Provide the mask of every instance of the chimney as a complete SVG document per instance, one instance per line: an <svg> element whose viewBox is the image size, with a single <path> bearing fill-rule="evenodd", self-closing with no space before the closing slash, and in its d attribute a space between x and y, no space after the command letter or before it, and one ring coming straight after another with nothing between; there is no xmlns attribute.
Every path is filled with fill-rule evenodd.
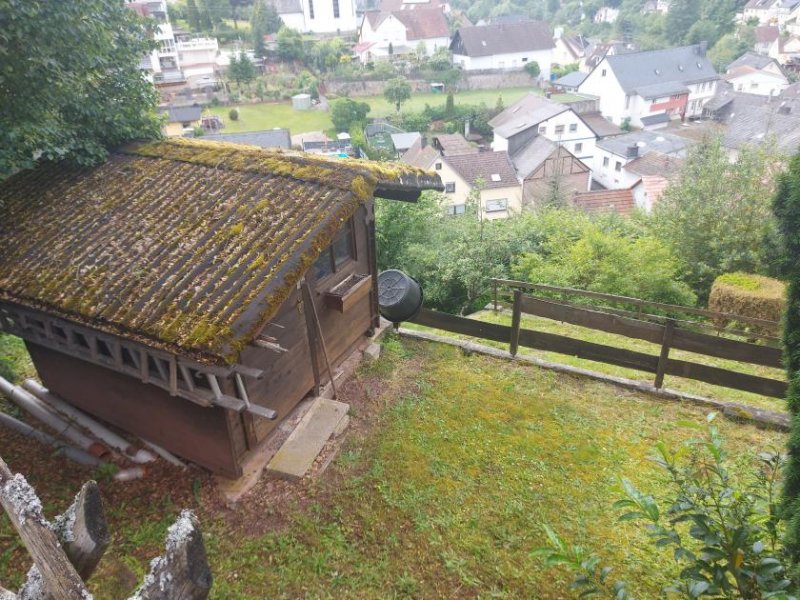
<svg viewBox="0 0 800 600"><path fill-rule="evenodd" d="M638 145L634 144L632 145L627 147L626 153L626 157L629 158L637 158L639 154L639 149Z"/></svg>
<svg viewBox="0 0 800 600"><path fill-rule="evenodd" d="M706 41L701 41L698 45L697 52L699 56L706 56L707 51L708 47L708 42Z"/></svg>

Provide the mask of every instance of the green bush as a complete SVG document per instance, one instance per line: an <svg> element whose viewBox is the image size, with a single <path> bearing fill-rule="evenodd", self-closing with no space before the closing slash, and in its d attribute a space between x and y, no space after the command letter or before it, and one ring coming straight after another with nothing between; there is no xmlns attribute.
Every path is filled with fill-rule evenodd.
<svg viewBox="0 0 800 600"><path fill-rule="evenodd" d="M786 288L785 284L778 280L763 276L738 272L719 276L713 283L709 297L708 308L711 310L779 322L784 312ZM777 335L776 328L749 325L752 330L771 335Z"/></svg>
<svg viewBox="0 0 800 600"><path fill-rule="evenodd" d="M237 108L234 108L229 111L229 119L232 121L238 121L239 117L239 112Z"/></svg>

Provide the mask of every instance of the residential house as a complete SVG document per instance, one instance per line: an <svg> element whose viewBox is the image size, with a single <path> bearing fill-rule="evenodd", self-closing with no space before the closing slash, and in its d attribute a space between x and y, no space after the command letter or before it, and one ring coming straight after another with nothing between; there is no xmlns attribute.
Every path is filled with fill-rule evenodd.
<svg viewBox="0 0 800 600"><path fill-rule="evenodd" d="M479 152L479 149L468 141L462 134L435 134L432 138L432 146L443 156L451 156L467 154L474 154Z"/></svg>
<svg viewBox="0 0 800 600"><path fill-rule="evenodd" d="M236 133L208 133L203 136L203 140L225 142L237 144L255 146L263 148L284 149L291 149L291 135L289 129L276 128L268 130Z"/></svg>
<svg viewBox="0 0 800 600"><path fill-rule="evenodd" d="M140 15L151 19L157 23L153 35L158 47L142 59L140 66L157 85L168 85L185 83L185 77L181 69L180 60L172 25L169 20L166 0L126 0L126 6Z"/></svg>
<svg viewBox="0 0 800 600"><path fill-rule="evenodd" d="M578 89L585 79L587 75L586 73L579 71L573 71L554 81L553 86L562 92L567 93L577 93Z"/></svg>
<svg viewBox="0 0 800 600"><path fill-rule="evenodd" d="M549 81L554 45L552 32L548 24L537 21L526 21L517 23L505 23L459 28L454 36L450 45L454 64L466 71L485 70L520 70L528 63L537 62L540 68L540 78Z"/></svg>
<svg viewBox="0 0 800 600"><path fill-rule="evenodd" d="M642 128L663 125L674 119L698 118L702 113L703 106L714 94L719 77L707 56L705 43L691 46L605 56L579 87L579 93L595 96L600 99L600 112L607 118L620 125L628 121L632 126Z"/></svg>
<svg viewBox="0 0 800 600"><path fill-rule="evenodd" d="M529 93L488 122L493 129L494 138L491 148L496 151L507 151L513 155L535 137L542 136L563 146L579 159L590 165L594 152L597 135L570 106L554 102L537 94Z"/></svg>
<svg viewBox="0 0 800 600"><path fill-rule="evenodd" d="M594 20L595 23L615 23L619 16L619 9L610 7L603 6L595 13Z"/></svg>
<svg viewBox="0 0 800 600"><path fill-rule="evenodd" d="M780 38L780 29L778 26L770 25L760 25L755 28L755 42L754 49L756 53L767 55L775 42Z"/></svg>
<svg viewBox="0 0 800 600"><path fill-rule="evenodd" d="M652 152L657 152L663 155L675 158L684 158L691 142L685 138L666 133L646 131L638 131L599 140L592 167L592 178L607 189L630 189L640 181L641 176L638 172L628 171L627 166L640 158Z"/></svg>
<svg viewBox="0 0 800 600"><path fill-rule="evenodd" d="M644 15L657 13L660 14L666 14L669 12L671 4L671 0L647 0L643 5L640 11L640 13Z"/></svg>
<svg viewBox="0 0 800 600"><path fill-rule="evenodd" d="M440 161L434 162L434 168L444 185L445 210L450 214L461 214L465 212L469 196L476 188L480 187L479 197L481 217L487 219L505 218L520 213L523 207L522 200L522 188L517 178L516 172L507 152L483 152L469 154L442 156Z"/></svg>
<svg viewBox="0 0 800 600"><path fill-rule="evenodd" d="M555 198L569 199L576 193L587 190L591 180L589 167L564 147L542 136L536 136L525 145L509 155L518 178L522 183L522 208L539 206Z"/></svg>
<svg viewBox="0 0 800 600"><path fill-rule="evenodd" d="M614 55L627 53L635 51L633 45L617 41L612 42L592 44L587 51L584 58L579 65L580 71L588 74L608 55Z"/></svg>
<svg viewBox="0 0 800 600"><path fill-rule="evenodd" d="M598 190L576 193L571 199L570 204L574 207L590 214L611 212L623 215L628 215L632 213L636 207L635 199L631 188L625 189Z"/></svg>
<svg viewBox="0 0 800 600"><path fill-rule="evenodd" d="M800 149L800 100L788 98L778 98L759 104L735 101L732 108L720 122L726 127L722 142L728 150L731 159L735 160L742 147L766 144L771 149L787 155L792 155Z"/></svg>
<svg viewBox="0 0 800 600"><path fill-rule="evenodd" d="M641 179L631 188L634 196L636 206L649 213L657 203L667 186L678 177L683 166L684 160L673 155L668 155L656 151L649 152L625 165L625 171Z"/></svg>
<svg viewBox="0 0 800 600"><path fill-rule="evenodd" d="M441 164L435 167L436 163L441 163L441 154L438 150L429 144L423 135L412 144L412 145L400 158L400 162L426 170L441 170Z"/></svg>
<svg viewBox="0 0 800 600"><path fill-rule="evenodd" d="M199 127L201 123L202 107L197 104L183 106L176 106L172 105L159 108L159 113L165 115L166 119L162 126L162 131L165 136L170 137L181 136L192 131L195 127Z"/></svg>
<svg viewBox="0 0 800 600"><path fill-rule="evenodd" d="M769 24L778 25L782 27L789 18L796 7L800 4L800 0L751 0L744 6L743 17L746 22L756 18L760 24Z"/></svg>
<svg viewBox="0 0 800 600"><path fill-rule="evenodd" d="M189 33L179 33L175 31L175 40L179 63L185 77L190 78L213 75L217 68L217 59L219 52L219 46L217 38L193 38Z"/></svg>
<svg viewBox="0 0 800 600"><path fill-rule="evenodd" d="M798 69L798 63L800 63L800 35L794 35L789 37L781 37L776 40L771 47L769 52L769 56L774 59L782 66L796 70Z"/></svg>
<svg viewBox="0 0 800 600"><path fill-rule="evenodd" d="M0 217L4 228L0 243L0 329L22 338L45 387L75 407L225 477L240 477L247 459L305 396L318 392L358 345L379 326L373 197L414 201L423 189L442 189L438 177L402 164L389 170L373 164L340 161L198 140L171 140L130 145L112 153L108 160L88 169L53 163L17 173L0 184ZM332 369L318 369L324 355Z"/></svg>
<svg viewBox="0 0 800 600"><path fill-rule="evenodd" d="M552 64L563 66L573 64L578 64L585 57L586 53L590 46L589 42L582 34L568 35L564 33L563 28L559 28L555 30L554 46L552 60Z"/></svg>
<svg viewBox="0 0 800 600"><path fill-rule="evenodd" d="M790 83L780 66L775 59L752 52L748 52L729 65L723 79L732 85L734 91L771 96L778 96Z"/></svg>
<svg viewBox="0 0 800 600"><path fill-rule="evenodd" d="M354 32L358 29L359 21L356 11L356 0L270 0L281 18L286 27L305 33L332 34L337 33Z"/></svg>
<svg viewBox="0 0 800 600"><path fill-rule="evenodd" d="M420 44L424 45L427 54L432 55L438 48L447 48L450 43L450 34L446 16L439 8L418 8L413 10L399 10L391 12L368 11L364 13L359 34L359 39L355 52L362 64L377 59L384 59L394 56L415 52Z"/></svg>

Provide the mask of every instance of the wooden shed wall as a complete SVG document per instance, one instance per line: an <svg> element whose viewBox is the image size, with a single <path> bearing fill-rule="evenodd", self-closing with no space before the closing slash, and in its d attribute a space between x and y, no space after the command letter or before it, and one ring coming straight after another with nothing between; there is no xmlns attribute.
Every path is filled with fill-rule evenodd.
<svg viewBox="0 0 800 600"><path fill-rule="evenodd" d="M241 470L229 430L228 413L237 414L219 407L203 407L182 398L170 396L165 390L142 382L131 377L29 342L27 346L39 374L46 387L75 406L110 423L144 438L176 454L229 477L239 477Z"/></svg>

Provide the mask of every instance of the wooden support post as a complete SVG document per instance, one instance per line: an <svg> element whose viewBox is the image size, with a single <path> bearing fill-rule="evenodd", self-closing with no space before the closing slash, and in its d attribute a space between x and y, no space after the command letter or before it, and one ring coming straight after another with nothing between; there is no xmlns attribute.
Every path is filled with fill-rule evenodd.
<svg viewBox="0 0 800 600"><path fill-rule="evenodd" d="M515 357L518 351L521 322L521 315L522 293L519 289L515 289L513 293L514 297L513 308L511 334L509 353Z"/></svg>
<svg viewBox="0 0 800 600"><path fill-rule="evenodd" d="M317 337L320 343L333 392L334 398L338 398L338 394L334 378L325 343L321 325L311 293L306 281L304 279L301 285L303 286L304 302L307 301L310 307L313 320L313 324L316 329Z"/></svg>
<svg viewBox="0 0 800 600"><path fill-rule="evenodd" d="M184 510L176 522L168 530L165 554L157 560L152 561L150 572L145 578L145 582L136 592L133 597L143 600L152 600L168 598L174 600L201 600L207 598L213 581L198 521L190 511Z"/></svg>
<svg viewBox="0 0 800 600"><path fill-rule="evenodd" d="M663 382L669 358L670 347L671 347L675 323L674 319L667 319L665 327L662 342L662 346L657 368L654 385L658 390L663 386Z"/></svg>
<svg viewBox="0 0 800 600"><path fill-rule="evenodd" d="M306 330L309 346L312 370L314 378L314 392L315 396L319 396L321 389L321 384L318 351L318 341L311 304L310 293L304 279L299 286L301 291L304 314L306 325Z"/></svg>
<svg viewBox="0 0 800 600"><path fill-rule="evenodd" d="M493 280L493 300L494 312L498 311L498 284L496 280Z"/></svg>
<svg viewBox="0 0 800 600"><path fill-rule="evenodd" d="M55 519L54 528L60 542L70 561L84 581L91 576L110 543L110 537L99 489L95 481L89 481L83 485L71 506L61 515Z"/></svg>
<svg viewBox="0 0 800 600"><path fill-rule="evenodd" d="M60 546L55 534L49 527L43 516L41 503L35 491L21 475L13 475L5 462L0 457L0 503L7 513L14 528L19 535L33 560L42 585L50 597L66 600L81 600L90 596L80 576Z"/></svg>

